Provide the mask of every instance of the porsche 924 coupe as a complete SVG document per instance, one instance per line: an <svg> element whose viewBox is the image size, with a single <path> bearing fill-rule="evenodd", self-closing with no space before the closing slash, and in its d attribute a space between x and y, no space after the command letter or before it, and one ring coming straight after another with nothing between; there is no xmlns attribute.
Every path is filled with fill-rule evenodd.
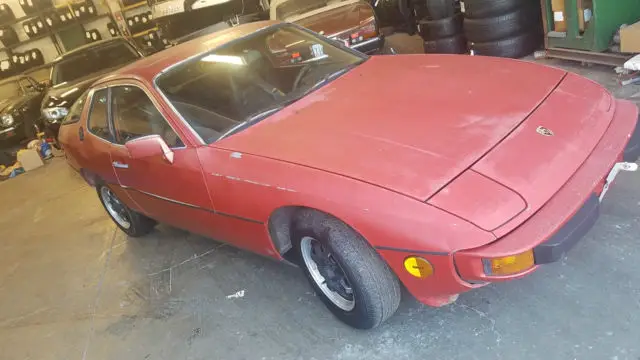
<svg viewBox="0 0 640 360"><path fill-rule="evenodd" d="M143 236L160 221L282 261L298 264L324 303L339 319L356 328L373 328L392 315L399 305L402 283L417 300L434 307L451 303L461 293L492 283L519 278L562 258L597 221L601 201L620 170L635 170L640 148L637 106L627 101L617 100L598 84L567 71L521 61L477 56L447 55L368 56L293 24L265 21L237 26L179 45L126 66L94 83L71 108L59 136L69 162L97 191L98 196L114 223L130 236Z"/></svg>

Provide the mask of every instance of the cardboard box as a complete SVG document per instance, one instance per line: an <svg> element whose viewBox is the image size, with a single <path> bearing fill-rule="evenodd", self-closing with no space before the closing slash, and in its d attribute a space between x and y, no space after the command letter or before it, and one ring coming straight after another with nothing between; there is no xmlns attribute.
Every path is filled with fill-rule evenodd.
<svg viewBox="0 0 640 360"><path fill-rule="evenodd" d="M640 21L629 26L625 27L620 30L621 52L628 53L640 53Z"/></svg>
<svg viewBox="0 0 640 360"><path fill-rule="evenodd" d="M17 161L21 163L25 171L29 171L35 169L44 165L44 164L37 150L29 149L20 150L17 154Z"/></svg>
<svg viewBox="0 0 640 360"><path fill-rule="evenodd" d="M567 28L565 12L565 0L551 0L552 15L554 20L554 31L559 32L566 32Z"/></svg>

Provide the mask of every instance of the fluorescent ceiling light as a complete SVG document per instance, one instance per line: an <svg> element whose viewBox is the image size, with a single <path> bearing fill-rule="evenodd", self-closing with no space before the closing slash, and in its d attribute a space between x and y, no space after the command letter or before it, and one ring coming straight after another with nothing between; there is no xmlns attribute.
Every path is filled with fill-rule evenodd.
<svg viewBox="0 0 640 360"><path fill-rule="evenodd" d="M225 63L237 65L246 65L246 64L243 58L238 56L224 55L220 55L212 54L206 56L201 59L201 61L208 62L221 63Z"/></svg>

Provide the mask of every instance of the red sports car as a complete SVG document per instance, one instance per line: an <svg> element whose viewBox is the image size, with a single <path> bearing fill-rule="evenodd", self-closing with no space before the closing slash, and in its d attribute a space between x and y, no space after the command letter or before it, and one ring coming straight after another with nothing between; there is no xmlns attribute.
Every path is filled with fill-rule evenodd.
<svg viewBox="0 0 640 360"><path fill-rule="evenodd" d="M59 135L69 161L97 191L99 197L114 222L131 237L149 233L157 220L267 256L300 265L326 306L342 321L357 328L374 328L394 313L399 304L401 282L419 301L435 307L453 302L460 293L492 283L522 277L551 262L558 261L595 223L603 196L619 170L634 170L640 150L640 131L637 126L638 110L631 102L616 100L599 85L567 71L515 60L451 55L367 56L295 25L275 22L256 22L224 30L180 45L138 61L95 83L72 108Z"/></svg>

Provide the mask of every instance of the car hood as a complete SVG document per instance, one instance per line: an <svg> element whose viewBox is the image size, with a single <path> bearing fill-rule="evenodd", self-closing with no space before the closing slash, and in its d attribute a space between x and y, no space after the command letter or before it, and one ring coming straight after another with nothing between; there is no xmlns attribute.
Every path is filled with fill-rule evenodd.
<svg viewBox="0 0 640 360"><path fill-rule="evenodd" d="M4 114L7 113L11 112L15 107L20 105L23 101L22 96L15 96L13 97L4 99L0 99L0 113Z"/></svg>
<svg viewBox="0 0 640 360"><path fill-rule="evenodd" d="M351 71L263 121L213 145L235 151L250 153L332 172L373 184L421 200L427 199L480 159L522 123L561 82L566 73L561 70L516 60L452 55L398 55L394 56L374 56Z"/></svg>
<svg viewBox="0 0 640 360"><path fill-rule="evenodd" d="M371 19L374 15L373 10L370 5L360 0L355 0L324 7L287 20L309 29L315 32L322 33L327 36L331 36L359 26Z"/></svg>
<svg viewBox="0 0 640 360"><path fill-rule="evenodd" d="M19 107L27 102L31 99L40 93L28 93L21 96L16 96L9 98L4 99L0 99L0 114L6 114L10 113L15 109Z"/></svg>
<svg viewBox="0 0 640 360"><path fill-rule="evenodd" d="M70 82L60 84L48 89L42 103L42 108L59 107L57 106L69 107L96 81L115 69L106 69L106 70L88 75Z"/></svg>

